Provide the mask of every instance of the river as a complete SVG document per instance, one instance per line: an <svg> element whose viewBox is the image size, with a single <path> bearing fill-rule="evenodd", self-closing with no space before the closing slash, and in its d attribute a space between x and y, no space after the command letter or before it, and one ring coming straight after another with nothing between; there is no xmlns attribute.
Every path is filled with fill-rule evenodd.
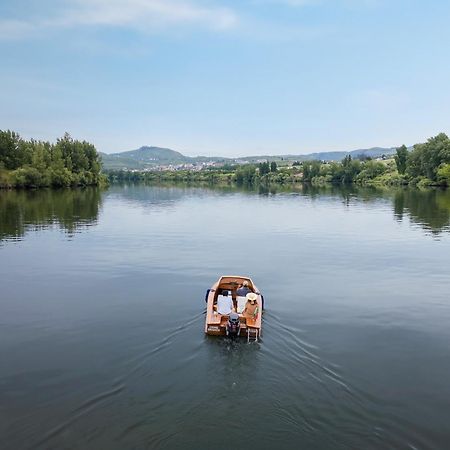
<svg viewBox="0 0 450 450"><path fill-rule="evenodd" d="M450 277L450 191L401 189L313 188L252 190L124 185L105 190L0 191L0 446L3 450L38 449L270 449L445 449L450 444ZM204 336L205 292L221 274L248 274L264 294L263 337L259 343Z"/></svg>

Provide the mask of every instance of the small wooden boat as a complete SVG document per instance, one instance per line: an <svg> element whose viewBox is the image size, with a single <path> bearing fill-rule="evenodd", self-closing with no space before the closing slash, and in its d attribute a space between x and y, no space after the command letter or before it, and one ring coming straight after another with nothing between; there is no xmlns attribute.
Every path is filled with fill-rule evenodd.
<svg viewBox="0 0 450 450"><path fill-rule="evenodd" d="M207 306L206 314L205 333L209 335L246 336L248 341L257 341L261 335L262 316L262 312L264 308L264 299L258 288L249 277L241 276L223 276L207 291L205 299Z"/></svg>

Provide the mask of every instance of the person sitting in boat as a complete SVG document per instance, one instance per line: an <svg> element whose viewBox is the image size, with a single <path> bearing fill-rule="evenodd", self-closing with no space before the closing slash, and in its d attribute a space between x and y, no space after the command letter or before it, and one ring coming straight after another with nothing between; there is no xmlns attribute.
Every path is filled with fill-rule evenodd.
<svg viewBox="0 0 450 450"><path fill-rule="evenodd" d="M246 297L247 294L252 292L250 288L249 289L249 285L248 281L245 280L242 285L241 287L236 290L236 295L240 297Z"/></svg>
<svg viewBox="0 0 450 450"><path fill-rule="evenodd" d="M251 292L246 295L247 301L243 312L243 316L246 318L255 320L258 314L257 296L255 293Z"/></svg>
<svg viewBox="0 0 450 450"><path fill-rule="evenodd" d="M233 306L232 296L230 295L229 294L228 290L223 290L221 294L217 296L217 312L222 315L226 315L230 314L233 310L234 304Z"/></svg>

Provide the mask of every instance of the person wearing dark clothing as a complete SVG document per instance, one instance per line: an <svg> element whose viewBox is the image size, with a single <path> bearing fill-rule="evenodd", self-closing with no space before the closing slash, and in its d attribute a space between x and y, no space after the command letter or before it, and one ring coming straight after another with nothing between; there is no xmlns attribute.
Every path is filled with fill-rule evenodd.
<svg viewBox="0 0 450 450"><path fill-rule="evenodd" d="M241 287L237 289L236 294L237 296L244 297L249 293L253 291L249 288L249 284L248 281L244 281Z"/></svg>

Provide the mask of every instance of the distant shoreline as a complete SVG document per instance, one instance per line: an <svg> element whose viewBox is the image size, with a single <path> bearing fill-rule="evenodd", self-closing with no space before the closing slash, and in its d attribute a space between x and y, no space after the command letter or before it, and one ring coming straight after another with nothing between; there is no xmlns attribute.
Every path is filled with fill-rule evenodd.
<svg viewBox="0 0 450 450"><path fill-rule="evenodd" d="M156 165L143 169L108 170L107 175L110 182L121 181L155 181L162 182L169 181L202 182L213 184L219 183L243 185L252 185L289 184L303 182L319 184L349 184L354 183L364 185L406 185L422 187L433 186L450 187L450 140L446 134L442 133L428 139L427 143L417 144L410 149L403 145L395 150L395 154L391 156L383 154L374 158L367 155L359 155L355 158L348 154L340 162L321 160L303 160L299 161L269 160L252 163L247 161L207 164ZM156 153L150 148L143 148L127 153L127 155L142 159ZM165 155L163 149L158 149L160 157Z"/></svg>
<svg viewBox="0 0 450 450"><path fill-rule="evenodd" d="M298 183L379 185L430 187L436 186L445 187L450 186L450 140L446 134L442 133L428 139L427 143L417 144L410 149L403 145L396 149L394 157L384 154L374 158L364 154L353 157L348 153L340 162L321 160L284 161L266 160L255 163L244 161L212 164L204 161L200 164L160 165L164 158L177 153L169 149L150 147L124 153L135 158L151 157L160 163L144 169L126 169L102 171L102 158L93 145L85 141L73 140L67 133L55 143L21 139L15 131L0 131L0 188L50 188L92 186L102 186L119 181L142 182L177 182L200 183L248 186L286 185Z"/></svg>

